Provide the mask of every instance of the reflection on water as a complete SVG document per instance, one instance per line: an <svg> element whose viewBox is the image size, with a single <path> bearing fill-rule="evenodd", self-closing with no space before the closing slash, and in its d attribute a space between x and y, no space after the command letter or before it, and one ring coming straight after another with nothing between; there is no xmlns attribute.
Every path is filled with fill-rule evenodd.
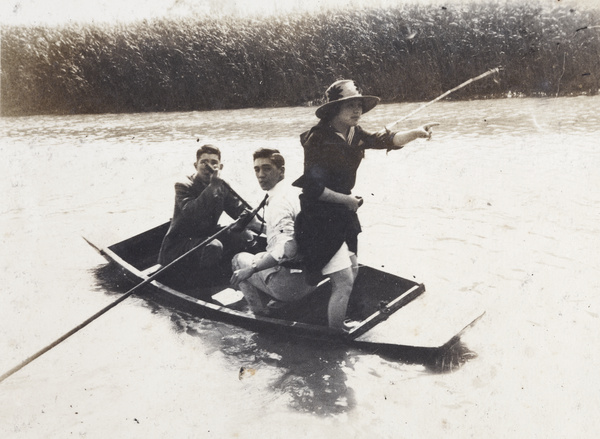
<svg viewBox="0 0 600 439"><path fill-rule="evenodd" d="M239 380L247 379L267 366L271 372L271 390L289 395L291 407L299 411L322 415L333 415L343 413L354 408L356 403L352 389L346 385L347 376L343 368L350 367L359 355L376 355L387 361L421 365L431 373L445 373L454 371L477 356L457 337L440 348L432 349L391 345L372 345L366 344L358 349L338 343L252 332L223 323L200 318L146 299L143 303L153 313L169 317L176 332L202 338L213 349L221 352L240 365ZM125 279L122 271L116 264L110 263L93 269L99 290L111 295L121 295L136 285ZM137 295L144 298L144 292L141 288Z"/></svg>
<svg viewBox="0 0 600 439"><path fill-rule="evenodd" d="M272 391L284 393L289 396L290 406L300 411L323 415L342 413L353 408L356 402L351 389L346 386L347 377L342 368L348 362L349 358L343 346L327 345L316 346L309 341L283 339L276 336L256 333L242 334L236 332L220 339L220 349L241 364L244 369L240 379L245 379L243 374L271 366L274 373L270 385Z"/></svg>
<svg viewBox="0 0 600 439"><path fill-rule="evenodd" d="M135 285L125 278L121 269L115 263L108 263L104 265L90 269L96 280L97 289L109 295L121 295L126 292Z"/></svg>

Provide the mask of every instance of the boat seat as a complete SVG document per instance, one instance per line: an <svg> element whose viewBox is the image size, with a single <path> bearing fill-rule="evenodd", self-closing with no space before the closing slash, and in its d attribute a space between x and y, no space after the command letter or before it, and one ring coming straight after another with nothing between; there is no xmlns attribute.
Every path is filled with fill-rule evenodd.
<svg viewBox="0 0 600 439"><path fill-rule="evenodd" d="M143 274L147 276L150 276L155 273L162 268L162 265L160 264L156 264L142 271Z"/></svg>

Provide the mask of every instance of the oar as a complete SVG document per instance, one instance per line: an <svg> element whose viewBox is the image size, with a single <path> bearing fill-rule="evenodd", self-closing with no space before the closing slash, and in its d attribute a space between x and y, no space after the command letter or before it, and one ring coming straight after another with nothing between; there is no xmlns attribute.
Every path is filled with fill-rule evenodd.
<svg viewBox="0 0 600 439"><path fill-rule="evenodd" d="M251 205L240 196L226 181L222 180L224 184L230 191L233 195L239 199L246 208L251 209L252 209ZM257 212L256 216L260 221L264 222L264 219Z"/></svg>
<svg viewBox="0 0 600 439"><path fill-rule="evenodd" d="M497 67L489 70L482 74L468 80L450 90L447 91L433 100L422 105L405 116L399 119L386 127L387 131L391 131L391 128L400 122L405 120L411 117L418 112L432 104L444 98L450 94L478 80L482 79L487 76L494 73L498 73L501 69L501 67Z"/></svg>
<svg viewBox="0 0 600 439"><path fill-rule="evenodd" d="M143 286L149 283L155 279L164 271L176 264L190 254L204 247L209 243L233 228L235 225L246 225L258 212L264 205L266 197L264 201L245 218L239 218L234 222L227 226L222 228L217 232L200 243L170 263L166 265L143 281L126 292L122 296L99 311L63 335L16 366L0 376L0 382L1 382L65 340L114 307L126 299Z"/></svg>
<svg viewBox="0 0 600 439"><path fill-rule="evenodd" d="M222 179L221 180L221 181L229 190L234 196L238 198L245 207L249 209L252 209L251 205L245 200L230 186L228 182ZM211 166L207 166L206 168L211 174L215 172L215 170ZM256 213L257 218L262 222L264 222L264 220L261 216Z"/></svg>

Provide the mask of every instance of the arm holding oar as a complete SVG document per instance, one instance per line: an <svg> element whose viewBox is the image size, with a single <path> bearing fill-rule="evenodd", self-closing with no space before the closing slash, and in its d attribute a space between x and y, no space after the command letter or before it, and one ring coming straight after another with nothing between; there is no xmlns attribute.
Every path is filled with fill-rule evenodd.
<svg viewBox="0 0 600 439"><path fill-rule="evenodd" d="M252 206L244 199L224 180L222 180L222 184L227 187L231 194L235 197L248 209L246 212L242 213L242 215L247 216L247 211L248 213L251 209L252 211ZM264 222L264 220L261 216L261 215L257 213L253 218L257 218L260 222Z"/></svg>
<svg viewBox="0 0 600 439"><path fill-rule="evenodd" d="M177 181L174 186L175 192L174 208L171 223L162 243L157 262L162 265L168 264L218 230L220 220L224 213L235 221L246 210L248 205L239 195L233 193L230 187L221 177L221 172L224 166L221 160L221 150L214 145L207 144L200 147L196 152L196 160L194 164L195 173ZM165 275L178 287L184 288L208 281L218 275L224 256L242 251L252 242L253 235L247 231L230 230L231 232L214 241L178 266L178 270Z"/></svg>

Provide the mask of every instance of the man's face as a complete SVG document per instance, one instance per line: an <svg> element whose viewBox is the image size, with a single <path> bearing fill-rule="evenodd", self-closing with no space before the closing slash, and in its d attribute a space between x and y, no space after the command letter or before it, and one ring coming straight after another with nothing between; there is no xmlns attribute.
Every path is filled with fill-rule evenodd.
<svg viewBox="0 0 600 439"><path fill-rule="evenodd" d="M263 190L267 191L271 189L280 181L284 178L284 167L278 168L275 166L269 158L258 158L254 160L254 171L259 184Z"/></svg>
<svg viewBox="0 0 600 439"><path fill-rule="evenodd" d="M203 153L198 160L194 165L197 171L199 177L205 182L209 182L212 174L216 171L222 170L223 166L218 158L220 157L216 154Z"/></svg>

